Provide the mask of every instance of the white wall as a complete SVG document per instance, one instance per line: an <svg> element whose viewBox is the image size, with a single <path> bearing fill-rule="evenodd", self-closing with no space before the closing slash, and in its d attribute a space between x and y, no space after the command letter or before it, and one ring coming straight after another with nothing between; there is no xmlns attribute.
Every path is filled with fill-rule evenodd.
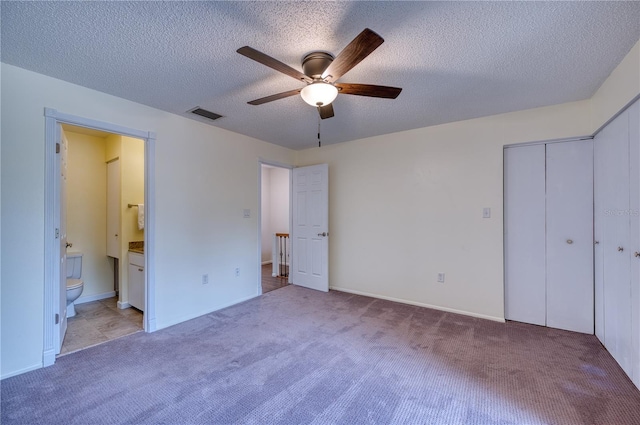
<svg viewBox="0 0 640 425"><path fill-rule="evenodd" d="M83 264L82 277L85 284L81 298L86 298L113 292L113 268L106 254L106 177L105 150L105 138L65 131L68 141L68 165L67 186L68 190L67 205L67 241L74 244L67 252L79 251L83 253Z"/></svg>
<svg viewBox="0 0 640 425"><path fill-rule="evenodd" d="M4 377L42 366L43 339L44 207L44 108L49 107L65 113L157 133L155 162L156 166L156 316L159 329L249 298L258 294L258 279L255 258L257 250L258 158L288 164L293 163L294 153L287 149L85 88L2 63L2 130L1 201L2 209L1 352L0 375ZM201 285L202 273L209 273L209 285ZM243 208L252 209L251 219L243 218ZM240 277L234 277L234 267L241 267Z"/></svg>
<svg viewBox="0 0 640 425"><path fill-rule="evenodd" d="M270 167L262 165L261 168L261 260L263 263L271 261L272 251L272 242L271 215L271 178Z"/></svg>
<svg viewBox="0 0 640 425"><path fill-rule="evenodd" d="M289 233L289 214L290 210L289 206L290 184L290 170L283 168L273 168L270 170L271 178L270 180L271 186L270 192L271 196L271 213L270 217L271 221L270 226L273 233Z"/></svg>
<svg viewBox="0 0 640 425"><path fill-rule="evenodd" d="M107 137L105 161L109 162L118 158L120 162L120 227L119 236L120 246L119 277L119 302L128 303L128 257L129 243L133 241L144 241L144 230L138 229L138 207L128 208L129 204L139 204L144 203L144 140L113 134Z"/></svg>
<svg viewBox="0 0 640 425"><path fill-rule="evenodd" d="M261 212L262 216L261 225L262 251L261 257L263 262L272 261L273 239L275 233L289 233L289 209L290 169L262 165L262 171L261 183L262 189L262 207Z"/></svg>
<svg viewBox="0 0 640 425"><path fill-rule="evenodd" d="M44 106L75 115L157 133L156 156L156 300L157 326L162 328L245 299L258 293L255 257L257 251L258 157L291 165L297 156L300 165L327 162L330 167L330 283L333 287L431 305L502 320L503 316L502 213L502 146L506 144L590 134L604 118L594 113L597 105L617 105L637 95L638 70L633 60L637 44L593 99L398 133L296 152L2 63L1 67L1 204L2 210L1 353L0 376L4 377L42 366L43 337L44 173ZM606 90L616 75L628 75L628 91ZM448 273L444 285L434 283L436 272ZM492 219L482 219L482 207L492 207ZM210 273L210 285L201 285L201 274ZM242 217L244 207L253 210L250 220ZM234 267L241 267L240 277L234 277Z"/></svg>
<svg viewBox="0 0 640 425"><path fill-rule="evenodd" d="M329 163L330 286L337 289L390 298L503 320L502 153L504 144L589 134L589 102L584 101L562 105L424 128L301 151L298 157L299 165ZM492 218L482 219L483 207L492 208ZM446 273L444 285L436 282L438 272Z"/></svg>
<svg viewBox="0 0 640 425"><path fill-rule="evenodd" d="M640 92L640 42L639 40L622 61L614 70L592 97L591 108L592 132L596 131L605 124L624 107L634 100L634 99Z"/></svg>
<svg viewBox="0 0 640 425"><path fill-rule="evenodd" d="M382 297L500 320L504 319L503 270L503 145L508 144L590 135L640 92L639 44L638 43L612 73L592 99L407 131L297 152L297 165L329 163L330 205L330 284L332 288ZM483 220L481 212L484 207L492 208L492 218ZM440 271L446 274L445 284L438 284L435 279Z"/></svg>

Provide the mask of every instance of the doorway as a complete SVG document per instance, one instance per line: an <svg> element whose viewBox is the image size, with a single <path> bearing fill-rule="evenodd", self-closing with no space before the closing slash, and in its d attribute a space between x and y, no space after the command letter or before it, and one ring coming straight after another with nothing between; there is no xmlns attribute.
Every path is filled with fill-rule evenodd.
<svg viewBox="0 0 640 425"><path fill-rule="evenodd" d="M144 252L144 218L139 220L137 208L127 208L127 201L144 202L144 140L67 124L61 124L65 149L61 149L61 161L67 165L61 176L61 211L67 211L60 215L62 237L66 237L66 256L60 264L66 264L66 269L61 275L61 280L70 279L82 282L81 289L71 304L67 306L67 330L61 329L61 339L60 356L142 330L144 305L133 302L134 283L128 274L129 246L135 246L139 252ZM139 287L140 296L144 295L144 287ZM139 283L144 286L144 276Z"/></svg>
<svg viewBox="0 0 640 425"><path fill-rule="evenodd" d="M262 294L284 287L291 283L289 273L291 254L290 232L291 220L290 214L291 176L291 169L287 167L261 162L260 167L260 251L260 290Z"/></svg>
<svg viewBox="0 0 640 425"><path fill-rule="evenodd" d="M50 108L45 108L45 277L43 365L48 366L55 362L56 354L60 350L64 334L62 315L65 314L66 299L62 300L66 290L66 285L61 276L64 265L60 263L66 256L61 247L61 191L59 150L61 142L61 125L65 124L144 140L144 188L145 222L144 243L145 249L143 275L145 315L142 325L146 332L152 332L156 329L155 308L155 280L154 275L155 253L154 246L155 236L154 232L155 216L154 206L155 196L155 165L153 159L155 155L155 133L138 130L62 113Z"/></svg>

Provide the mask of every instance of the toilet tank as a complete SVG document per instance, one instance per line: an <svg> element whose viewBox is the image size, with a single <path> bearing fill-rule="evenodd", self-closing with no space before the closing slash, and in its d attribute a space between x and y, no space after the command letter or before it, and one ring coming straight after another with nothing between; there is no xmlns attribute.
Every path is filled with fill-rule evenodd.
<svg viewBox="0 0 640 425"><path fill-rule="evenodd" d="M67 279L71 278L76 279L80 279L82 271L82 258L83 254L80 252L68 252L67 255L67 261L66 265L67 273Z"/></svg>

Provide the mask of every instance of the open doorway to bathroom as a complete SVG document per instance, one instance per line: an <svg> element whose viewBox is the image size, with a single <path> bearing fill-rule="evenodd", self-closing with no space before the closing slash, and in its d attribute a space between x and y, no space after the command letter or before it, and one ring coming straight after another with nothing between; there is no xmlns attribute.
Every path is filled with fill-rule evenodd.
<svg viewBox="0 0 640 425"><path fill-rule="evenodd" d="M142 140L144 148L143 173L144 200L131 202L144 202L144 254L137 279L142 281L144 292L142 326L146 332L156 331L155 302L155 234L154 230L155 216L155 133L60 112L51 108L44 108L45 126L45 152L44 157L45 195L44 210L45 214L44 231L45 246L44 257L43 343L42 348L43 367L49 366L55 363L57 354L60 354L67 330L67 277L66 266L67 240L66 221L61 218L66 216L67 202L61 202L66 191L66 156L64 152L68 145L61 125L70 125ZM86 291L84 301L90 302L108 303L107 308L113 307L112 302L120 310L127 306L123 303L119 304L108 292L116 292L112 288L110 291L93 293ZM120 281L119 297L125 296L122 281ZM73 245L70 249L80 251L81 246ZM78 280L85 284L82 271ZM106 153L102 160L102 168L106 161ZM125 270L121 270L117 276L122 277ZM101 299L90 300L91 295ZM98 317L102 314L95 312L93 316ZM124 266L127 260L119 262Z"/></svg>
<svg viewBox="0 0 640 425"><path fill-rule="evenodd" d="M262 163L260 164L261 182L260 186L261 194L260 223L261 235L261 253L260 257L261 277L260 283L263 294L283 287L289 284L289 267L291 255L289 234L291 221L290 214L291 170L285 167Z"/></svg>
<svg viewBox="0 0 640 425"><path fill-rule="evenodd" d="M113 339L143 330L144 288L144 260L139 258L144 256L144 162L144 140L89 128L62 123L66 162L65 189L60 201L67 213L60 216L60 220L66 219L60 228L66 230L67 298L67 328L60 351L60 356ZM77 286L82 281L82 291L75 297L69 297L70 288Z"/></svg>

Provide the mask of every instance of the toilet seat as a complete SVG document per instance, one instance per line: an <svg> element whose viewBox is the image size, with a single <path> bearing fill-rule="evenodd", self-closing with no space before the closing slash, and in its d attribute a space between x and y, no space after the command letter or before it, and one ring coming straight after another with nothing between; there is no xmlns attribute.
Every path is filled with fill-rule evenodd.
<svg viewBox="0 0 640 425"><path fill-rule="evenodd" d="M80 279L67 279L66 284L66 289L68 290L75 289L83 285L83 281Z"/></svg>

